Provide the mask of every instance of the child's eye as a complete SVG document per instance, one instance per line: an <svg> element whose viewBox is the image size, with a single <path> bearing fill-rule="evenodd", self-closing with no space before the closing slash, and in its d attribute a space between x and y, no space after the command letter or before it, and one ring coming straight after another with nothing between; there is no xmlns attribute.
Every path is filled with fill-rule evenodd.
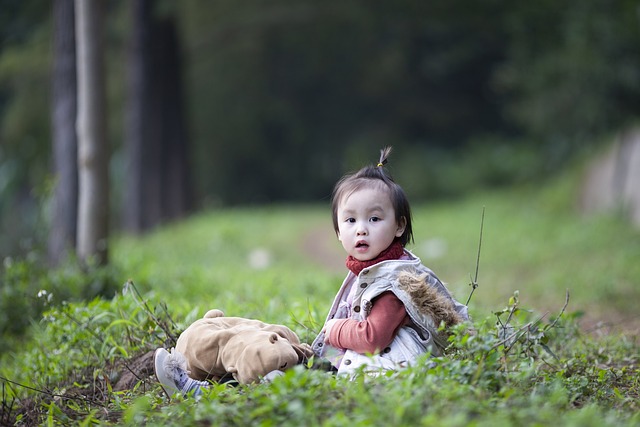
<svg viewBox="0 0 640 427"><path fill-rule="evenodd" d="M287 366L287 363L284 363L283 365L279 367L280 370L284 370Z"/></svg>
<svg viewBox="0 0 640 427"><path fill-rule="evenodd" d="M376 216L372 217L371 216L370 221L375 222L379 221L381 219L378 217L374 217Z"/></svg>
<svg viewBox="0 0 640 427"><path fill-rule="evenodd" d="M354 223L355 221L355 219L353 218L348 218L344 221L350 223Z"/></svg>

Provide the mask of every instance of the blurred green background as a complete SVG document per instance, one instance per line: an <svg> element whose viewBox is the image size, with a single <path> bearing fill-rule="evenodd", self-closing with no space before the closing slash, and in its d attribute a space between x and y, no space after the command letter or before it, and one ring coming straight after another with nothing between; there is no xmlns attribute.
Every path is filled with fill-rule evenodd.
<svg viewBox="0 0 640 427"><path fill-rule="evenodd" d="M394 145L390 170L416 203L459 198L485 188L519 185L540 186L636 122L640 96L640 27L637 1L477 1L426 2L422 0L380 1L260 1L107 1L104 13L110 159L112 230L120 230L127 187L127 104L132 92L128 80L133 36L143 26L134 8L145 9L148 21L163 29L151 34L148 46L163 46L157 40L172 27L178 44L171 61L160 47L154 54L165 60L151 74L174 70L181 95L177 113L184 116L183 146L189 178L190 211L234 205L262 205L275 202L326 202L334 182L345 172L375 161L382 145ZM0 0L0 255L23 254L43 243L49 231L48 203L55 180L51 166L51 135L52 3L48 2Z"/></svg>

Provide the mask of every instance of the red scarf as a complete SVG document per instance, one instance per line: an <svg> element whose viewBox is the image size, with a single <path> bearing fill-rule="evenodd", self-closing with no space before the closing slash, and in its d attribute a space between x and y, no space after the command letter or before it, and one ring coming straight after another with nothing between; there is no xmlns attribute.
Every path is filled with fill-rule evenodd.
<svg viewBox="0 0 640 427"><path fill-rule="evenodd" d="M386 249L381 252L376 258L364 261L360 261L350 255L347 257L346 264L347 268L357 276L362 270L378 263L382 261L400 259L404 252L404 248L399 240L394 240L394 242Z"/></svg>

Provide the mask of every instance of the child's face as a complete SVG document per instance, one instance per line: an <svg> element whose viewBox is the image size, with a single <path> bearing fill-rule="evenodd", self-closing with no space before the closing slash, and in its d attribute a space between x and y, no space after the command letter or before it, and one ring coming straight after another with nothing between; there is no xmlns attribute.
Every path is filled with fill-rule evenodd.
<svg viewBox="0 0 640 427"><path fill-rule="evenodd" d="M338 237L347 253L360 261L367 261L376 257L391 244L396 237L400 237L404 231L406 222L404 221L400 224L396 222L395 212L389 196L384 190L372 188L364 188L354 192L340 200L337 211L338 227Z"/></svg>

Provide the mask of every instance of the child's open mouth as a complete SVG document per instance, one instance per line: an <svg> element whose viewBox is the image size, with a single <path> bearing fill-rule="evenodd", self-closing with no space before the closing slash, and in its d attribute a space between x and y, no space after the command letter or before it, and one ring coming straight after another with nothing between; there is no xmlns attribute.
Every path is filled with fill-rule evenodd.
<svg viewBox="0 0 640 427"><path fill-rule="evenodd" d="M357 242L356 244L356 248L367 248L369 245L365 242Z"/></svg>

